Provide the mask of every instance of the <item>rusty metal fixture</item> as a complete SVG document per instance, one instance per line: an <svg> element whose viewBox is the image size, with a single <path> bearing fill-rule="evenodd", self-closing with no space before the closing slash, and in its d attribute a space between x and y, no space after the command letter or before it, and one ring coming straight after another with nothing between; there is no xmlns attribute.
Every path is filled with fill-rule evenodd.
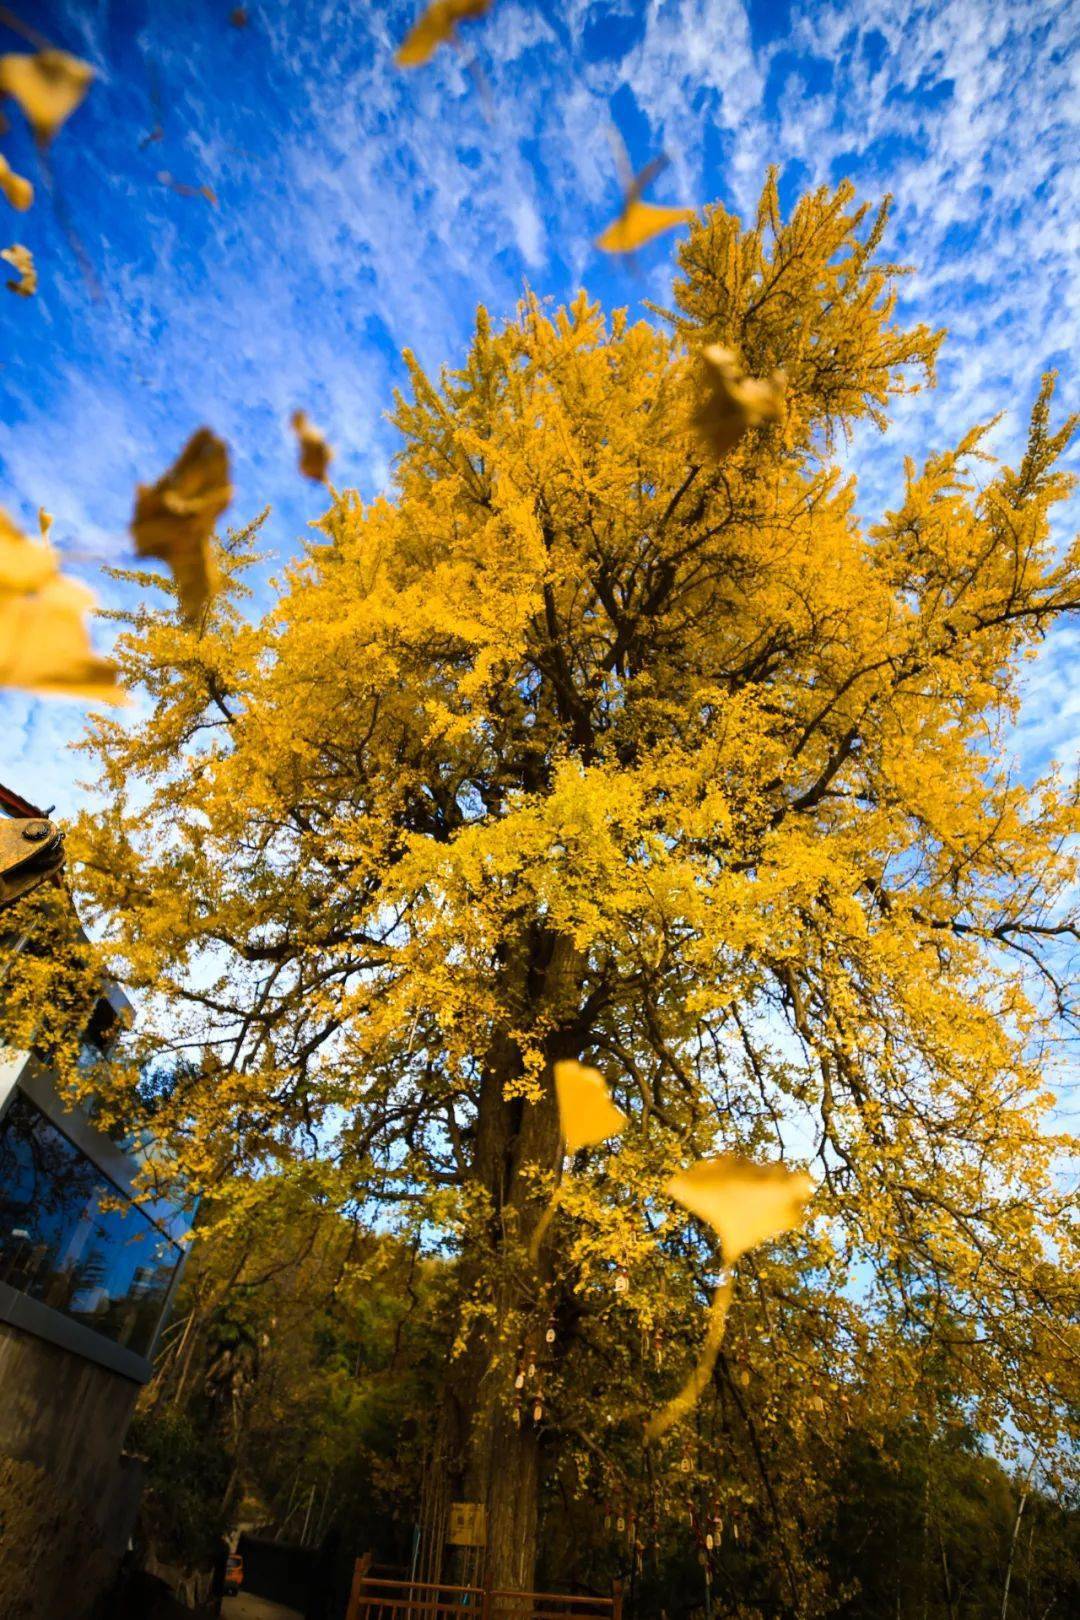
<svg viewBox="0 0 1080 1620"><path fill-rule="evenodd" d="M0 911L45 882L62 868L64 861L63 833L51 822L43 818L0 818Z"/></svg>

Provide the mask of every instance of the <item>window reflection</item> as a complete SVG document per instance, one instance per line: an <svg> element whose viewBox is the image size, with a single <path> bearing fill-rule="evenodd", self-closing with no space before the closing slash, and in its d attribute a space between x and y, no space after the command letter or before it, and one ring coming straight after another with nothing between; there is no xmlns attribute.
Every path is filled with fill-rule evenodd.
<svg viewBox="0 0 1080 1620"><path fill-rule="evenodd" d="M0 1280L140 1354L147 1353L182 1251L59 1131L25 1095L17 1091L0 1123Z"/></svg>

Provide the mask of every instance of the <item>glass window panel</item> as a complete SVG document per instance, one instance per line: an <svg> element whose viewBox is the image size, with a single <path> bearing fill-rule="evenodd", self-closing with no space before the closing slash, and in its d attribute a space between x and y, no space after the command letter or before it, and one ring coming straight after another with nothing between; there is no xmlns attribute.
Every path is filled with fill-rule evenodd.
<svg viewBox="0 0 1080 1620"><path fill-rule="evenodd" d="M17 1092L0 1122L0 1279L139 1354L150 1347L182 1251L21 1093Z"/></svg>

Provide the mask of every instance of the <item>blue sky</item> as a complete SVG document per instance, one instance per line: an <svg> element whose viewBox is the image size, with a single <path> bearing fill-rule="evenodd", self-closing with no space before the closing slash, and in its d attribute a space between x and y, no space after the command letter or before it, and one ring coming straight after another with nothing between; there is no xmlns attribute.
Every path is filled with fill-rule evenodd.
<svg viewBox="0 0 1080 1620"><path fill-rule="evenodd" d="M383 417L408 344L430 368L460 356L479 301L497 318L510 314L524 282L562 301L583 285L610 306L667 297L674 239L662 238L630 265L598 255L591 242L620 204L607 127L620 127L636 167L662 148L673 161L652 192L656 201L751 209L767 162L779 163L785 202L806 186L850 176L865 196L896 195L889 251L918 267L904 287L904 312L951 328L936 394L907 402L889 436L862 435L850 452L868 515L896 498L901 458L954 441L969 423L1007 408L994 447L1012 453L1043 368L1062 367L1061 405L1080 406L1080 386L1068 360L1080 353L1080 4L1048 0L949 0L928 6L897 0L535 0L502 0L423 70L397 71L391 55L420 5L372 0L252 0L246 29L230 26L230 0L18 0L12 8L47 37L93 62L99 80L53 147L51 196L17 116L0 149L40 186L32 212L0 214L0 233L33 249L41 278L37 299L0 298L0 503L28 526L44 503L69 567L118 600L96 565L130 558L127 528L135 480L156 478L194 428L205 421L231 442L236 479L235 522L272 505L265 541L275 558L287 557L320 509L320 490L298 478L287 416L303 405L336 445L335 480L372 495L386 484L395 437ZM75 807L81 765L64 752L84 720L79 706L0 692L0 779L65 812ZM1072 677L1080 634L1065 628L1034 667L1017 747L1028 769L1054 755L1074 765L1080 733L1080 694ZM156 176L215 190L219 205L173 193ZM24 48L0 25L0 49ZM159 122L163 138L140 145Z"/></svg>

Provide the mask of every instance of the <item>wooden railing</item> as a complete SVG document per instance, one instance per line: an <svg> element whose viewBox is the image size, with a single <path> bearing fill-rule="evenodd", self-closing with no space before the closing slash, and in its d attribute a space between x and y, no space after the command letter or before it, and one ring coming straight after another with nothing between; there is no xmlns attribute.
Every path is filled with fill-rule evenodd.
<svg viewBox="0 0 1080 1620"><path fill-rule="evenodd" d="M621 1620L622 1594L617 1584L611 1597L604 1598L470 1586L439 1585L369 1576L367 1560L357 1560L346 1620Z"/></svg>

